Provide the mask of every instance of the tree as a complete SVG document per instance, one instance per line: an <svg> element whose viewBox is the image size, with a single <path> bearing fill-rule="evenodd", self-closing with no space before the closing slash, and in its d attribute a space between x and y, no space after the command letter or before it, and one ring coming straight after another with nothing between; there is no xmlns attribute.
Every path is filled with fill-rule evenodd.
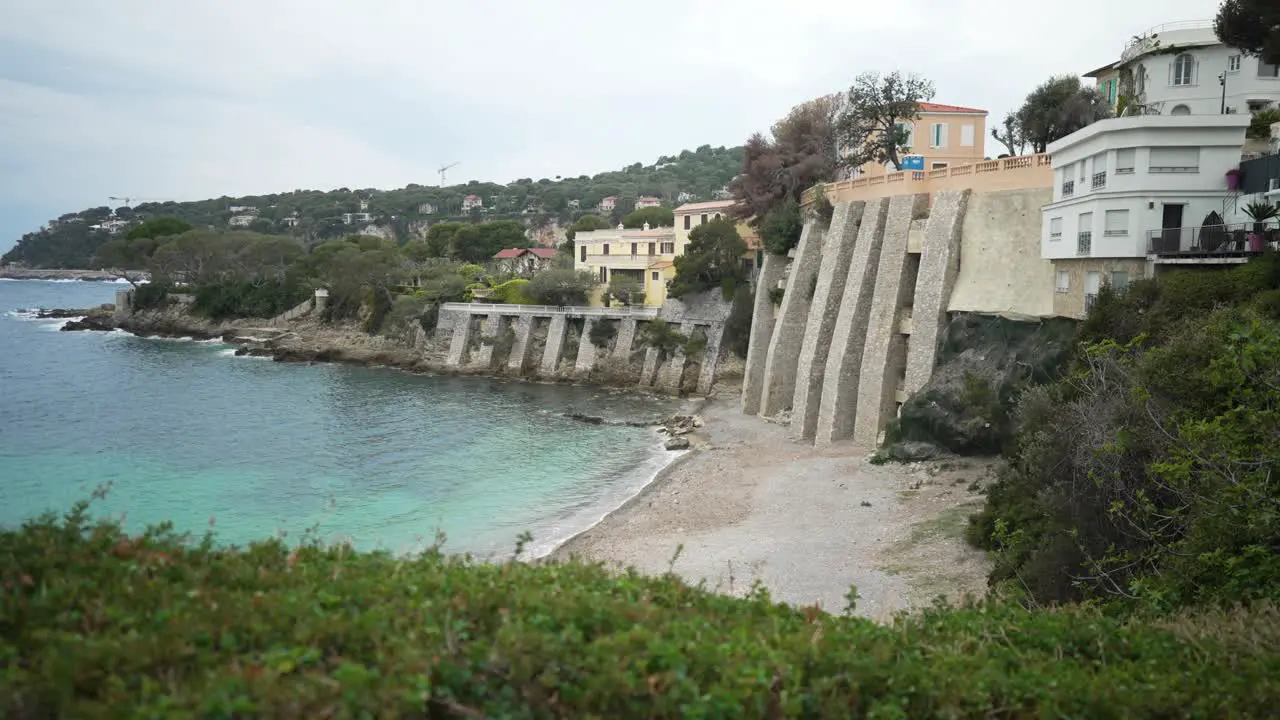
<svg viewBox="0 0 1280 720"><path fill-rule="evenodd" d="M589 293L598 284L592 273L567 269L551 268L536 274L525 288L525 294L539 304L560 306L587 305Z"/></svg>
<svg viewBox="0 0 1280 720"><path fill-rule="evenodd" d="M1270 64L1280 64L1280 5L1273 0L1224 0L1214 21L1215 34L1225 44L1255 56Z"/></svg>
<svg viewBox="0 0 1280 720"><path fill-rule="evenodd" d="M804 190L817 183L834 179L839 164L836 148L835 120L841 104L838 96L829 96L796 106L771 128L771 139L759 134L751 136L744 147L742 170L729 186L731 195L737 201L730 213L735 219L752 219L756 224L774 207L788 198L798 201Z"/></svg>
<svg viewBox="0 0 1280 720"><path fill-rule="evenodd" d="M642 304L644 300L644 292L641 282L631 275L614 273L610 279L607 290L609 295L624 305Z"/></svg>
<svg viewBox="0 0 1280 720"><path fill-rule="evenodd" d="M717 287L726 287L726 281L734 284L746 276L741 261L748 249L733 222L728 220L717 220L700 225L689 234L690 242L683 254L675 259L676 276L669 293L674 297L700 292Z"/></svg>
<svg viewBox="0 0 1280 720"><path fill-rule="evenodd" d="M1011 112L1006 115L1001 125L1003 132L998 128L991 128L991 136L1007 148L1009 155L1017 156L1024 154L1027 142L1024 130L1018 114Z"/></svg>
<svg viewBox="0 0 1280 720"><path fill-rule="evenodd" d="M859 75L848 91L844 106L837 119L837 142L844 154L842 161L847 168L857 168L867 164L891 163L898 170L901 166L900 155L906 150L910 132L902 123L915 121L919 116L920 103L933 99L935 91L932 82L915 75L904 76L896 71L883 77L877 73L869 72Z"/></svg>
<svg viewBox="0 0 1280 720"><path fill-rule="evenodd" d="M425 241L425 254L430 257L450 257L453 252L455 234L465 224L456 222L435 223L429 227Z"/></svg>
<svg viewBox="0 0 1280 720"><path fill-rule="evenodd" d="M179 235L193 229L191 224L183 220L172 217L160 217L147 220L132 228L125 236L125 240L130 241L142 239L152 239Z"/></svg>
<svg viewBox="0 0 1280 720"><path fill-rule="evenodd" d="M1111 116L1111 109L1097 89L1082 86L1079 77L1071 75L1051 77L1028 94L1017 115L1025 141L1031 145L1034 153L1045 153L1048 144L1073 133L1099 120Z"/></svg>
<svg viewBox="0 0 1280 720"><path fill-rule="evenodd" d="M788 197L784 202L771 209L758 224L758 228L761 240L767 251L775 255L785 255L798 244L803 228L803 220L798 201Z"/></svg>
<svg viewBox="0 0 1280 720"><path fill-rule="evenodd" d="M576 220L566 231L566 236L569 241L573 240L578 232L592 231L611 227L608 221L597 215L584 215Z"/></svg>
<svg viewBox="0 0 1280 720"><path fill-rule="evenodd" d="M1271 138L1271 125L1280 121L1280 109L1274 108L1269 108L1258 112L1254 114L1250 125L1246 132L1247 138L1265 140Z"/></svg>
<svg viewBox="0 0 1280 720"><path fill-rule="evenodd" d="M621 223L626 229L640 229L647 223L651 228L662 227L674 227L673 209L661 207L647 207L635 210L622 218Z"/></svg>

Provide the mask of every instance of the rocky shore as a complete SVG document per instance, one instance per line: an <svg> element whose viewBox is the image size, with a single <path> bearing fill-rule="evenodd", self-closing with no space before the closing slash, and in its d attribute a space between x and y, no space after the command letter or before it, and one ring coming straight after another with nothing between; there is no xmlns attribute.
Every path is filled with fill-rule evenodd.
<svg viewBox="0 0 1280 720"><path fill-rule="evenodd" d="M6 267L0 267L0 278L18 280L71 280L109 282L115 282L119 276L104 270L50 269Z"/></svg>

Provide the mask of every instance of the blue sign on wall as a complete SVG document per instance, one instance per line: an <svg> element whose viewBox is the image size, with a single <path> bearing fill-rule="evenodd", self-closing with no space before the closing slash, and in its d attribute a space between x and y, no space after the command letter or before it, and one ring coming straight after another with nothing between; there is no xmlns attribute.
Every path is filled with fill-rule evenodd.
<svg viewBox="0 0 1280 720"><path fill-rule="evenodd" d="M906 171L920 171L924 170L924 159L923 155L913 154L911 155L904 155L901 159L901 170Z"/></svg>

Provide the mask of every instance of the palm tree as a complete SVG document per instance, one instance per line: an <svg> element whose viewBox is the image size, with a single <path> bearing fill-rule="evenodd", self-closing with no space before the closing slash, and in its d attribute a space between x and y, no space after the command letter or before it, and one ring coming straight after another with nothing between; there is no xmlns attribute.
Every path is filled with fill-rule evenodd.
<svg viewBox="0 0 1280 720"><path fill-rule="evenodd" d="M1256 233L1262 233L1267 222L1270 220L1280 217L1280 207L1269 203L1250 203L1244 208L1243 212L1254 221L1254 226L1253 231Z"/></svg>

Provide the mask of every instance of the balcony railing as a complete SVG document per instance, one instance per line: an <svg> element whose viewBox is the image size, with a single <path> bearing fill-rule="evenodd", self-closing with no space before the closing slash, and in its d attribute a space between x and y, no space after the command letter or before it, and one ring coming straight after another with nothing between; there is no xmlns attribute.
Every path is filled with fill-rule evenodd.
<svg viewBox="0 0 1280 720"><path fill-rule="evenodd" d="M1086 293L1084 297L1084 304L1086 312L1091 310L1096 302L1098 297L1098 293Z"/></svg>
<svg viewBox="0 0 1280 720"><path fill-rule="evenodd" d="M1105 171L1093 174L1092 179L1092 189L1098 189L1105 188L1107 175Z"/></svg>
<svg viewBox="0 0 1280 720"><path fill-rule="evenodd" d="M1260 254L1268 249L1280 250L1280 229L1271 226L1249 223L1173 228L1154 229L1147 232L1147 253L1160 257L1244 257Z"/></svg>
<svg viewBox="0 0 1280 720"><path fill-rule="evenodd" d="M647 262L661 260L662 256L658 254L651 255L646 253L629 254L619 253L614 254L587 254L585 262L600 264L628 262Z"/></svg>
<svg viewBox="0 0 1280 720"><path fill-rule="evenodd" d="M1074 192L1074 181L1067 181L1062 184L1062 197L1064 198L1073 196Z"/></svg>
<svg viewBox="0 0 1280 720"><path fill-rule="evenodd" d="M1091 243L1092 235L1091 231L1083 231L1078 233L1078 237L1077 254L1080 256L1087 256L1091 255Z"/></svg>

